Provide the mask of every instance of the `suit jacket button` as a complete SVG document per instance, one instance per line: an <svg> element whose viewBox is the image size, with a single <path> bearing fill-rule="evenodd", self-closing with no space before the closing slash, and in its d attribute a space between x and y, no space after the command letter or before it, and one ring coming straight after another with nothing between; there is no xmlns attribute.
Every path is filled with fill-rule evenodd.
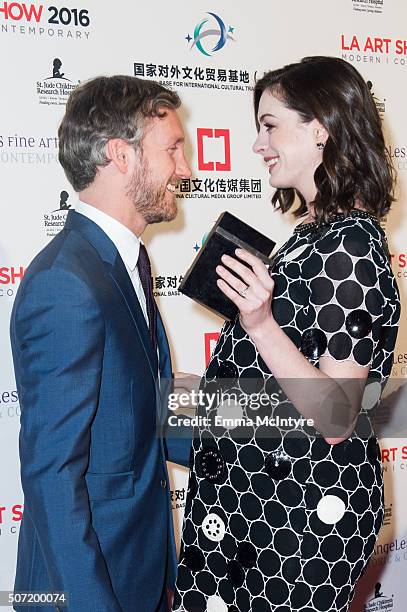
<svg viewBox="0 0 407 612"><path fill-rule="evenodd" d="M163 480L162 478L161 483L162 488L166 488L167 484L167 482L164 478Z"/></svg>

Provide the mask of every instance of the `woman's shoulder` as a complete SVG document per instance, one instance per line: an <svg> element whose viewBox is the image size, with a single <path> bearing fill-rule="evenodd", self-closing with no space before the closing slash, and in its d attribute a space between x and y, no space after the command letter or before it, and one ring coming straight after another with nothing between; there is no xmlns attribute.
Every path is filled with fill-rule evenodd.
<svg viewBox="0 0 407 612"><path fill-rule="evenodd" d="M332 230L337 232L344 236L354 236L364 241L369 240L376 240L381 241L386 235L377 218L362 211L356 210L347 216L340 216L332 222L331 226Z"/></svg>
<svg viewBox="0 0 407 612"><path fill-rule="evenodd" d="M333 220L324 227L322 225L322 232L320 232L320 236L316 236L315 246L317 250L327 248L334 250L343 250L356 257L366 257L372 251L376 251L383 252L387 257L388 253L387 241L385 233L377 219L361 211L356 211L345 217L342 215Z"/></svg>
<svg viewBox="0 0 407 612"><path fill-rule="evenodd" d="M358 210L357 214L338 216L327 223L309 225L307 230L303 229L306 225L299 229L312 249L308 254L312 261L321 261L321 265L324 261L329 260L329 265L336 267L342 265L364 267L375 266L377 273L385 272L391 276L390 254L385 233L378 220L366 214L361 214Z"/></svg>

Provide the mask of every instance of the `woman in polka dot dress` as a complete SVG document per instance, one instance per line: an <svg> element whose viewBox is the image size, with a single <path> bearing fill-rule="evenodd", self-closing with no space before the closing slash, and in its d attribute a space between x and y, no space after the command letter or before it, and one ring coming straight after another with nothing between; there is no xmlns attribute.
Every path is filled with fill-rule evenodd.
<svg viewBox="0 0 407 612"><path fill-rule="evenodd" d="M204 391L233 390L246 397L263 390L272 399L267 407L236 402L235 413L241 412L242 420L204 422L196 429L191 454L191 468L174 605L174 610L222 612L305 612L347 612L356 584L372 553L383 518L383 485L379 449L367 412L375 404L390 373L400 314L399 296L390 265L386 239L378 220L388 212L393 199L393 175L375 105L366 83L353 67L340 59L314 57L266 74L256 85L254 99L258 136L253 149L268 163L271 185L277 189L272 202L285 212L292 208L296 193L301 203L294 214L304 219L274 258L270 272L258 259L238 249L235 258L224 256L217 267L219 288L239 307L237 321L226 323L200 386ZM200 405L198 415L212 417L223 413L223 403L208 411ZM297 418L295 427L280 418ZM266 416L275 420L261 421Z"/></svg>

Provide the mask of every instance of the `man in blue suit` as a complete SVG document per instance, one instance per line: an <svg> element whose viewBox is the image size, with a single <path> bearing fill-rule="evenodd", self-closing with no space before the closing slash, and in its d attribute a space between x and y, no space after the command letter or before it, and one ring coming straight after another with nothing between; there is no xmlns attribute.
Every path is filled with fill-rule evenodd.
<svg viewBox="0 0 407 612"><path fill-rule="evenodd" d="M184 133L177 112L179 96L156 83L127 76L99 77L81 85L71 94L59 132L59 159L80 200L76 211L70 209L64 230L32 261L21 284L12 313L11 334L15 371L21 406L20 458L25 510L20 532L15 591L63 591L69 599L68 612L151 612L167 610L167 591L173 585L176 561L166 459L188 465L190 439L164 440L160 433L166 410L162 397L172 373L167 337L152 295L151 274L147 253L139 238L147 224L173 220L176 214L175 185L191 173L184 155ZM21 605L17 610L32 610ZM45 612L49 607L35 608Z"/></svg>

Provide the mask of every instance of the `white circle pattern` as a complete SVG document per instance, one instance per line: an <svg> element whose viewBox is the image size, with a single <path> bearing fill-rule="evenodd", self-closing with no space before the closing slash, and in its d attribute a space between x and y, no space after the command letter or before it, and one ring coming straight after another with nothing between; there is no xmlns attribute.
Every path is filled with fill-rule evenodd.
<svg viewBox="0 0 407 612"><path fill-rule="evenodd" d="M220 542L223 538L225 534L225 523L218 515L214 513L209 513L205 518L202 523L202 530L205 536L210 540L216 542Z"/></svg>
<svg viewBox="0 0 407 612"><path fill-rule="evenodd" d="M213 595L208 598L207 607L207 612L228 612L228 608L225 602L219 596Z"/></svg>
<svg viewBox="0 0 407 612"><path fill-rule="evenodd" d="M319 500L317 507L317 514L319 519L326 524L331 525L336 523L341 520L345 513L346 507L342 499L334 495L326 495Z"/></svg>

